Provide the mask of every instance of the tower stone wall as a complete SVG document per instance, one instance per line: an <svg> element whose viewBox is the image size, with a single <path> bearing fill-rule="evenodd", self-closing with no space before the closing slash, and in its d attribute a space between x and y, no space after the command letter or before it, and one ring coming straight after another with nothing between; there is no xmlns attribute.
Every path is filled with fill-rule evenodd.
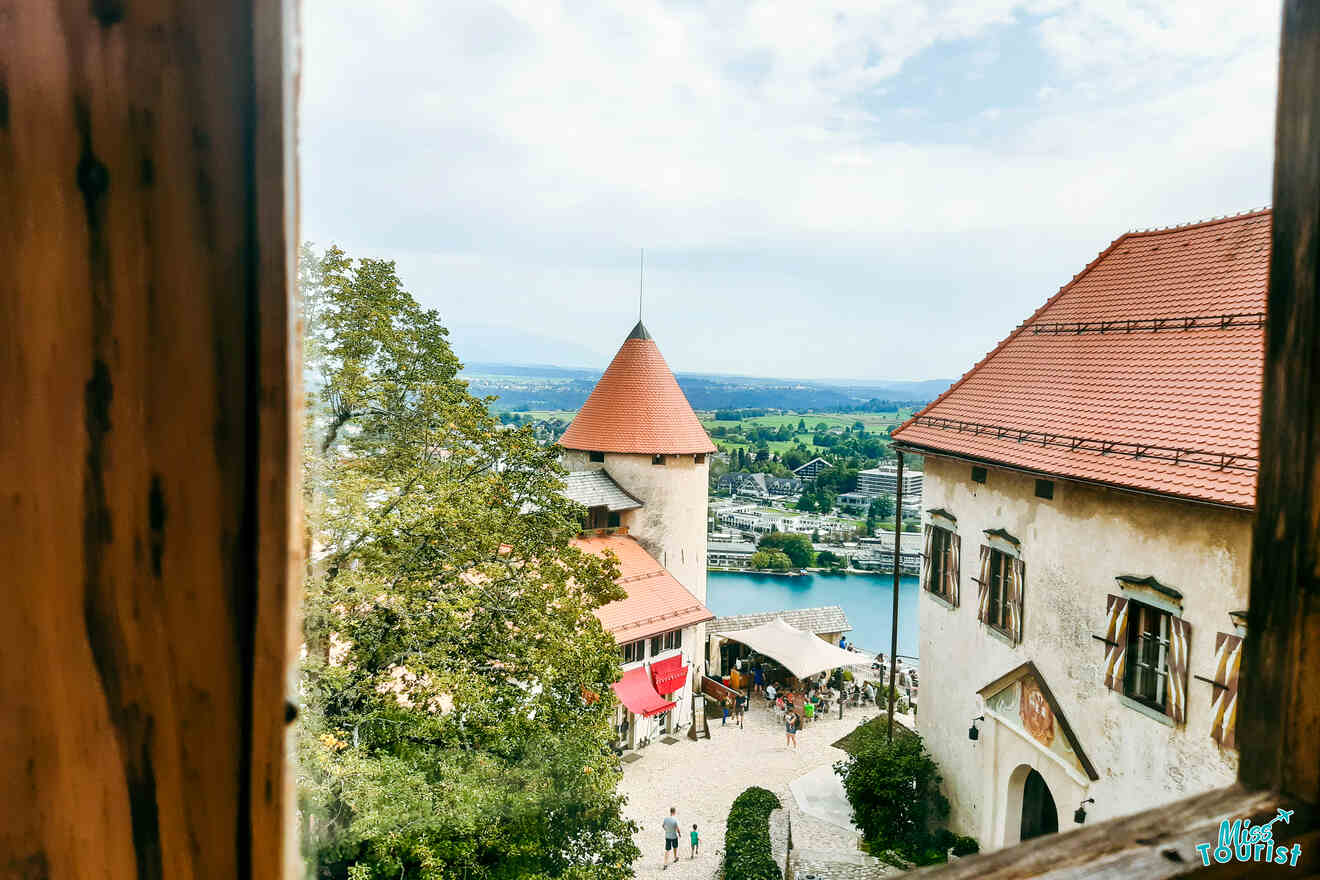
<svg viewBox="0 0 1320 880"><path fill-rule="evenodd" d="M625 513L620 521L638 541L704 605L707 593L706 550L709 456L698 464L693 454L665 454L663 465L654 464L652 455L606 452L603 462L592 462L587 452L566 450L562 463L570 472L604 468L618 484L643 502L643 508Z"/></svg>

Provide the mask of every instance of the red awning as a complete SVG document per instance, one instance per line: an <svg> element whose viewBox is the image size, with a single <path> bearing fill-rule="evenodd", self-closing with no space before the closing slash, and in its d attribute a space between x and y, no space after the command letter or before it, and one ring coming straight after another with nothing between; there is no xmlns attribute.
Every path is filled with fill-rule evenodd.
<svg viewBox="0 0 1320 880"><path fill-rule="evenodd" d="M663 695L669 694L682 688L688 677L688 668L683 665L683 659L680 654L651 663L650 669L656 692Z"/></svg>
<svg viewBox="0 0 1320 880"><path fill-rule="evenodd" d="M625 672L621 680L611 685L622 702L633 713L644 716L651 716L668 710L676 706L675 702L666 700L655 691L644 667L636 667Z"/></svg>

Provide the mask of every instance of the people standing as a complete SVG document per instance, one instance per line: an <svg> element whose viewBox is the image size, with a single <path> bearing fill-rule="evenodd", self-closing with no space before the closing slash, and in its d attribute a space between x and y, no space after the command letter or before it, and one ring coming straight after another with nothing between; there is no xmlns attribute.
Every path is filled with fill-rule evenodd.
<svg viewBox="0 0 1320 880"><path fill-rule="evenodd" d="M776 690L773 684L768 684L765 688L765 694L768 704L774 704L776 700Z"/></svg>
<svg viewBox="0 0 1320 880"><path fill-rule="evenodd" d="M690 835L691 854L690 858L694 859L699 851L699 838L697 825L693 823Z"/></svg>
<svg viewBox="0 0 1320 880"><path fill-rule="evenodd" d="M753 690L756 695L761 695L763 692L764 678L761 666L759 664L753 668Z"/></svg>
<svg viewBox="0 0 1320 880"><path fill-rule="evenodd" d="M676 818L676 807L671 807L669 816L664 819L662 824L665 832L665 853L662 868L667 869L669 861L669 852L673 850L673 860L675 864L679 859L678 849L679 845L679 825Z"/></svg>
<svg viewBox="0 0 1320 880"><path fill-rule="evenodd" d="M730 698L725 697L722 703L722 722L721 726L726 726L730 715Z"/></svg>
<svg viewBox="0 0 1320 880"><path fill-rule="evenodd" d="M737 698L735 704L735 716L738 727L743 728L745 710L747 703L747 697L740 694Z"/></svg>
<svg viewBox="0 0 1320 880"><path fill-rule="evenodd" d="M797 748L796 734L798 729L798 720L796 715L791 708L787 713L785 720L786 740L788 746L796 750Z"/></svg>

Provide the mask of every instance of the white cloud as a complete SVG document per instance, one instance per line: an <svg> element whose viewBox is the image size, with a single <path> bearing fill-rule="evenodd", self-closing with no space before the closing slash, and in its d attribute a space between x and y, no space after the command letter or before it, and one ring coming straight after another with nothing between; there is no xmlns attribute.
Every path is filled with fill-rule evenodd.
<svg viewBox="0 0 1320 880"><path fill-rule="evenodd" d="M531 327L609 352L626 329L637 246L654 254L671 333L656 331L671 361L683 368L804 375L893 374L867 345L838 345L840 339L897 338L906 376L957 375L1121 230L1250 208L1268 198L1278 11L1230 1L1173 10L1160 3L863 0L822 6L773 0L734 5L618 0L585 10L547 1L445 4L443 13L420 0L370 9L331 0L308 0L303 152L306 232L365 252L400 255L411 288L461 323L488 323L491 310L520 316ZM970 82L963 73L931 81L926 95L902 95L911 129L880 120L861 98L890 93L907 63L956 41L970 44L977 89L994 82L996 64L1024 52L1044 53L1045 73L1027 91L1032 105L1008 115L1009 94L985 107L962 139L925 139L921 122L938 117ZM948 344L928 343L950 319L959 325ZM917 296L899 312L907 290L942 290L943 300Z"/></svg>

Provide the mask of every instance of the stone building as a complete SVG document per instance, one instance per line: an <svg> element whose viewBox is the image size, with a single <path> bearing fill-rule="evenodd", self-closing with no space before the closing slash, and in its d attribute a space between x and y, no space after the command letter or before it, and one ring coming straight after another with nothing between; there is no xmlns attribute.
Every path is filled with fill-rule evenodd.
<svg viewBox="0 0 1320 880"><path fill-rule="evenodd" d="M714 616L705 608L706 580L708 456L716 451L644 325L637 323L560 440L566 470L565 493L588 509L579 546L590 553L613 551L620 561L621 581L629 596L599 609L598 617L620 645L625 678L614 686L623 705L617 720L632 747L691 722L693 662L699 674L705 645L704 623Z"/></svg>
<svg viewBox="0 0 1320 880"><path fill-rule="evenodd" d="M1237 668L1245 621L1255 488L1270 214L1265 211L1205 223L1121 236L949 390L893 433L897 448L924 456L924 556L920 621L923 689L917 725L943 774L955 828L994 848L1074 825L1074 811L1084 802L1088 823L1134 812L1234 782Z"/></svg>

